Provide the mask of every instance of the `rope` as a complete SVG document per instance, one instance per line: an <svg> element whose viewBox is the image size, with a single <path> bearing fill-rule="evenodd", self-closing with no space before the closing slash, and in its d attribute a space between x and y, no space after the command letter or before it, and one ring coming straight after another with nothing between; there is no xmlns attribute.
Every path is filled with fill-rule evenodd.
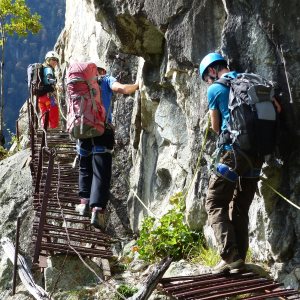
<svg viewBox="0 0 300 300"><path fill-rule="evenodd" d="M61 99L61 93L57 91L59 90L56 88L56 91L58 106L60 114L66 122L67 120L67 119L63 112L62 108Z"/></svg>
<svg viewBox="0 0 300 300"><path fill-rule="evenodd" d="M204 138L199 155L198 159L197 160L196 170L194 175L191 181L186 193L185 192L184 198L185 198L189 191L194 181L198 171L199 167L203 154L204 150L207 140L210 123L210 118L208 114L208 122L207 127L205 131L205 135ZM150 214L156 219L158 220L159 218L151 211L149 207L148 208L137 194L134 189L130 189L134 194L136 198L147 211ZM128 185L129 187L130 185L127 179L125 179Z"/></svg>
<svg viewBox="0 0 300 300"><path fill-rule="evenodd" d="M151 215L157 220L159 219L150 209L149 207L145 205L145 204L142 200L138 195L136 191L135 190L131 188L130 191L132 191L135 197L140 203L147 211L150 215ZM127 176L124 176L124 179L130 189L130 184L127 178ZM117 161L114 161L114 165L118 166L119 165ZM122 170L122 172L121 173L125 172L124 168L122 167L118 169Z"/></svg>
<svg viewBox="0 0 300 300"><path fill-rule="evenodd" d="M38 101L38 97L36 96L31 95L30 99L31 101L31 105L33 106L34 112L37 118L38 122L38 127L42 127L41 125L41 121L39 120L43 117L42 116L40 117L36 109L36 106L33 100L35 96L35 101Z"/></svg>
<svg viewBox="0 0 300 300"><path fill-rule="evenodd" d="M294 103L291 90L290 84L288 76L288 74L286 66L286 62L283 52L282 44L280 47L280 48L282 59L282 61L284 68L286 80L287 85L289 93L290 99L290 103Z"/></svg>
<svg viewBox="0 0 300 300"><path fill-rule="evenodd" d="M99 277L97 273L85 262L81 255L71 244L71 243L67 226L64 226L65 230L68 241L68 247L69 247L75 252L86 268L90 270L96 277L99 281L108 287L108 288L113 290L121 299L126 300L126 298L121 294L115 288L112 284L110 284ZM59 199L60 179L60 163L58 163L58 170L57 183L57 187L56 196L57 200L61 213L61 215L64 221L64 224L67 224L61 204ZM63 275L62 274L62 272L60 272L59 276Z"/></svg>
<svg viewBox="0 0 300 300"><path fill-rule="evenodd" d="M200 162L202 158L204 150L207 140L208 133L210 122L210 116L208 119L208 124L206 129L204 138L200 152L197 162L196 169L194 170L196 170L192 180L190 183L188 188L184 196L184 198L186 197L194 181L196 176L199 169ZM284 200L299 210L300 210L300 206L297 205L283 195L268 183L266 179L260 176L260 179L274 192Z"/></svg>
<svg viewBox="0 0 300 300"><path fill-rule="evenodd" d="M264 178L260 176L260 179L274 192L287 202L291 205L298 209L299 211L300 209L300 207L294 203L286 197L283 195L273 187L269 184L268 185L267 179Z"/></svg>
<svg viewBox="0 0 300 300"><path fill-rule="evenodd" d="M184 197L185 199L187 195L190 190L198 172L200 163L202 158L205 146L207 142L208 133L209 131L210 121L210 117L208 114L208 122L203 141L200 152L198 157L194 175L185 194L184 193ZM300 207L283 195L273 187L269 184L268 184L266 179L262 177L259 178L274 192L284 200L299 210L300 210ZM133 189L130 190L134 193L134 194L136 198L142 205L153 217L157 219L157 218L153 212L146 206ZM129 184L127 180L126 180L128 184Z"/></svg>
<svg viewBox="0 0 300 300"><path fill-rule="evenodd" d="M138 195L136 191L135 190L131 188L130 191L132 191L135 197L146 210L147 211L149 215L151 215L157 220L159 219L150 209L149 207L145 205L145 204L142 200ZM127 176L124 176L124 179L130 189L130 184L127 178ZM119 165L117 161L115 159L114 164L114 165L118 166ZM124 173L125 171L123 167L120 167L122 168L118 168L123 171L120 173Z"/></svg>
<svg viewBox="0 0 300 300"><path fill-rule="evenodd" d="M137 199L147 211L148 213L152 215L155 219L158 219L158 217L146 206L137 194L132 188L131 190L134 194ZM126 180L126 181L128 184L130 183Z"/></svg>
<svg viewBox="0 0 300 300"><path fill-rule="evenodd" d="M65 256L62 264L58 275L54 284L51 292L49 296L50 299L52 299L52 297L53 293L57 290L57 286L63 272L64 268L69 252L69 250L67 250L67 252Z"/></svg>
<svg viewBox="0 0 300 300"><path fill-rule="evenodd" d="M41 121L44 116L48 111L46 111L42 114L40 116L36 109L36 107L33 102L33 98L35 97L35 101L38 101L38 97L36 96L31 95L30 98L31 101L30 101L33 108L38 121L38 128L44 132L45 136L45 147L48 148L47 132L41 124ZM35 135L37 132L35 127L33 127Z"/></svg>

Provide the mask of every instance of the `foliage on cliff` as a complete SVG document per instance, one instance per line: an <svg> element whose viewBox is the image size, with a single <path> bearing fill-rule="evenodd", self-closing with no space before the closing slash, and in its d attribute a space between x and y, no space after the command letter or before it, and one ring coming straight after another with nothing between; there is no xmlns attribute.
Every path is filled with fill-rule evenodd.
<svg viewBox="0 0 300 300"><path fill-rule="evenodd" d="M183 258L187 258L192 252L196 244L203 244L203 238L202 234L190 230L186 223L184 214L185 210L184 196L180 192L170 198L170 203L174 207L171 209L158 220L153 217L148 217L144 219L139 238L137 242L140 257L149 261L154 261L164 257L169 256L176 260Z"/></svg>

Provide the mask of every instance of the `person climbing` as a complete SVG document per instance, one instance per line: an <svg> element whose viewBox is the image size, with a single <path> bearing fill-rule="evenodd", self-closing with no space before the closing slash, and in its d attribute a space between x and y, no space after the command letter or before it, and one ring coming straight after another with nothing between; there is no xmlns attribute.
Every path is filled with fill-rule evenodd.
<svg viewBox="0 0 300 300"><path fill-rule="evenodd" d="M221 145L221 156L214 173L210 176L205 206L208 214L208 223L212 226L221 258L221 261L212 269L212 273L233 272L243 268L249 244L248 229L249 218L248 213L251 203L254 197L261 168L264 160L263 156L241 151L231 141L228 131L228 127L230 116L228 104L230 87L223 84L219 81L230 80L238 77L237 71L230 71L230 70L224 57L218 53L209 53L202 60L199 67L199 74L202 80L206 82L209 86L207 91L208 105L212 128L219 136L218 144Z"/></svg>
<svg viewBox="0 0 300 300"><path fill-rule="evenodd" d="M102 100L106 111L106 126L104 134L93 138L81 139L77 139L77 149L79 156L79 190L80 204L76 205L76 210L80 215L85 216L90 215L91 208L91 225L105 231L106 223L106 208L109 197L109 193L112 171L112 153L115 141L114 134L114 129L112 123L112 100L113 92L124 94L131 94L138 90L139 86L138 82L131 84L122 84L114 77L106 74L106 69L97 64L98 76L98 82L100 87Z"/></svg>
<svg viewBox="0 0 300 300"><path fill-rule="evenodd" d="M57 128L59 124L59 111L56 98L55 88L56 82L55 73L55 69L59 62L59 55L54 51L48 51L45 56L45 61L43 64L42 88L38 95L38 102L39 108L42 116L41 123L44 128L45 117L45 113L49 110L49 128Z"/></svg>

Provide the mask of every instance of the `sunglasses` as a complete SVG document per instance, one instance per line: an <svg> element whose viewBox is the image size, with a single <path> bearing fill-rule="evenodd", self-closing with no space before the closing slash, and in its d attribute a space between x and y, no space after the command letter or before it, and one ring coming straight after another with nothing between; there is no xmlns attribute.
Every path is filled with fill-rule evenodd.
<svg viewBox="0 0 300 300"><path fill-rule="evenodd" d="M56 58L51 58L51 60L58 62L60 61Z"/></svg>

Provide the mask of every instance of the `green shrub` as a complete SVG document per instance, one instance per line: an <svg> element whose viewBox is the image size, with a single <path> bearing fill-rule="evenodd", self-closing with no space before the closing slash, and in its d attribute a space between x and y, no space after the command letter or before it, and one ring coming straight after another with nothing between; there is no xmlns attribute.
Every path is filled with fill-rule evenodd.
<svg viewBox="0 0 300 300"><path fill-rule="evenodd" d="M253 261L253 254L250 248L249 247L246 255L246 257L245 262L248 263L252 263Z"/></svg>
<svg viewBox="0 0 300 300"><path fill-rule="evenodd" d="M193 249L193 255L189 258L191 262L195 263L199 263L205 266L213 267L214 266L221 260L221 258L218 252L215 248L209 248L202 244L198 244L200 245L195 245L195 249ZM249 248L247 252L247 255L245 261L247 263L251 263L252 261L252 252L250 248Z"/></svg>
<svg viewBox="0 0 300 300"><path fill-rule="evenodd" d="M9 147L15 143L16 141L17 145L16 149L14 153L10 152L2 146L0 146L0 161L8 157L13 155L16 152L21 150L21 146L18 140L16 135L15 135L9 130L7 130L10 136L10 141L7 143Z"/></svg>
<svg viewBox="0 0 300 300"><path fill-rule="evenodd" d="M207 247L203 245L199 245L198 248L193 251L195 254L190 258L193 263L199 263L205 266L213 267L214 266L220 261L220 256L217 251L216 249L210 248Z"/></svg>
<svg viewBox="0 0 300 300"><path fill-rule="evenodd" d="M130 285L121 284L123 285L120 285L117 289L118 292L122 295L127 298L128 297L130 297L134 295L138 290L137 288L129 286ZM114 297L114 300L118 300L122 299L117 293Z"/></svg>
<svg viewBox="0 0 300 300"><path fill-rule="evenodd" d="M9 155L8 150L7 150L2 146L0 146L0 160L2 160L8 157Z"/></svg>
<svg viewBox="0 0 300 300"><path fill-rule="evenodd" d="M190 230L185 222L184 214L185 206L184 198L182 193L178 193L170 198L170 202L174 208L171 209L158 220L152 217L148 217L144 219L140 233L139 239L137 240L138 250L141 258L151 262L155 261L164 257L169 256L176 260L187 258L194 247L195 243L203 243L203 237L202 233L197 233Z"/></svg>

